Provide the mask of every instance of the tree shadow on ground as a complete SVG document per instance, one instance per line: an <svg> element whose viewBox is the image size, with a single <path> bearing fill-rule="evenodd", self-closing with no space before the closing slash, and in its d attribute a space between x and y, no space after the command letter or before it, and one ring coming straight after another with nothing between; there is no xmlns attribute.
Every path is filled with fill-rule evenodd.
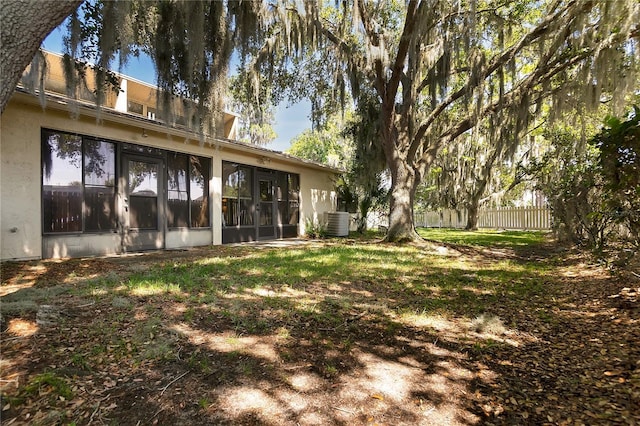
<svg viewBox="0 0 640 426"><path fill-rule="evenodd" d="M31 290L25 288L2 298L8 301L34 297L33 290L63 287L65 291L36 301L57 304L61 313L55 326L40 328L20 339L3 332L4 379L17 381L18 387L5 386L3 401L12 401L3 418L21 421L138 424L480 424L537 424L560 422L595 410L601 400L614 405L607 417L592 417L593 423L604 422L631 409L632 386L626 394L614 385L621 378L631 382L634 372L626 364L635 353L620 341L630 321L628 316L616 326L619 337L603 340L612 329L603 325L607 311L597 304L574 307L577 291L563 292L569 284L575 285L585 276L558 276L558 268L534 268L500 260L478 264L466 257L436 256L422 249L379 245L359 245L352 247L321 247L292 250L211 250L192 257L139 257L137 262L98 259L101 271L90 271L92 261L69 262L67 273L49 271ZM61 399L51 386L42 386L33 395L25 391L34 378L47 371L59 376L74 387L74 397ZM584 375L591 367L608 368L607 351L615 350L616 376ZM571 384L585 387L592 383L601 384L598 392L572 390ZM34 323L33 314L20 314L10 319ZM593 363L579 351L600 355ZM589 276L592 285L607 277ZM580 326L590 331L580 335Z"/></svg>

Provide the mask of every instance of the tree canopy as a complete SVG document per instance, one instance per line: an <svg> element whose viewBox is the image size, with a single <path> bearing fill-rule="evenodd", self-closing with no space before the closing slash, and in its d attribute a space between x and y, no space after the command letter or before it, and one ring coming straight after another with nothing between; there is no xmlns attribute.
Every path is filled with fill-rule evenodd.
<svg viewBox="0 0 640 426"><path fill-rule="evenodd" d="M413 238L412 207L415 189L433 163L436 154L441 148L458 143L460 137L486 138L494 145L516 143L532 118L541 112L544 98L552 98L557 111L571 107L589 107L598 103L603 89L633 87L637 77L637 40L629 43L629 35L637 29L638 6L636 2L617 2L614 6L608 2L479 2L473 1L392 3L395 8L359 0L342 12L343 20L324 26L327 39L344 52L345 63L351 71L352 88L373 87L380 102L381 141L392 176L390 239ZM350 24L341 24L348 15Z"/></svg>
<svg viewBox="0 0 640 426"><path fill-rule="evenodd" d="M230 59L234 49L244 52L248 49L253 40L260 39L267 10L261 2L208 1L186 2L162 1L153 2L141 1L96 1L85 1L69 19L66 38L67 80L71 87L79 80L74 64L92 63L96 72L98 103L105 88L107 71L117 64L121 67L131 55L136 55L142 52L150 56L156 68L158 90L161 117L168 123L173 123L177 115L185 116L187 125L201 132L212 134L216 125L215 116L222 108L222 103L227 90L227 78ZM183 100L179 104L174 101L175 95Z"/></svg>
<svg viewBox="0 0 640 426"><path fill-rule="evenodd" d="M141 0L106 2L98 0L83 3L69 23L68 56L96 64L98 82L107 81L105 70L139 51L147 52L154 60L166 107L171 104L169 97L176 93L193 102L186 102L190 124L205 132L220 101L231 53L236 48L255 77L252 90L259 92L260 74L279 75L274 83L297 87L297 91L313 99L314 111L347 101L346 89L357 103L365 92L377 108L376 131L371 142L383 152L391 178L389 241L418 239L413 226L413 207L417 187L429 171L439 151L461 140L486 140L509 152L533 119L544 111L543 105L548 102L556 116L569 109L581 113L603 102L621 103L625 93L638 87L638 52L640 5L636 0L603 1L575 0L525 0L389 1L347 0L326 5L318 1L248 2L244 1L150 2ZM290 78L282 70L306 78ZM168 119L173 112L165 107Z"/></svg>

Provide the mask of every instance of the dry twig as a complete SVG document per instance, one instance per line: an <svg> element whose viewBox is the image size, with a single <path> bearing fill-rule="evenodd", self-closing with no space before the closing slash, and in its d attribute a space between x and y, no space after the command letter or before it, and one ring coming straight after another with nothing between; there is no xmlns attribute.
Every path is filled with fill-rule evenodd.
<svg viewBox="0 0 640 426"><path fill-rule="evenodd" d="M160 394L162 396L169 386L176 382L183 377L188 374L188 371L187 371L176 378L166 385L162 390Z"/></svg>

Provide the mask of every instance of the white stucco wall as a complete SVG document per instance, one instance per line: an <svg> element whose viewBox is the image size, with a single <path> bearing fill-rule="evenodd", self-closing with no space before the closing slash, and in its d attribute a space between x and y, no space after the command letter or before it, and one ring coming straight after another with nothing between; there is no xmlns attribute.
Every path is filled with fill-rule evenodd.
<svg viewBox="0 0 640 426"><path fill-rule="evenodd" d="M41 129L45 128L99 137L119 142L127 142L206 157L212 160L212 177L209 185L212 214L212 228L205 230L166 230L164 240L166 249L212 244L221 244L222 238L221 204L222 200L221 190L222 160L300 174L301 191L299 234L304 234L305 218L320 219L325 211L335 211L336 201L332 171L291 159L284 158L280 155L224 142L204 145L185 132L169 131L157 124L102 112L97 114L93 110L80 109L81 116L76 119L71 118L70 107L52 102L43 110L31 96L19 93L11 101L2 115L0 123L0 260L39 258L46 254L43 250L41 199ZM99 236L77 235L68 235L47 244L46 250L57 257L78 256L84 244L92 249L93 254L110 254L114 252L113 246L117 236L104 234ZM143 137L143 126L147 136Z"/></svg>
<svg viewBox="0 0 640 426"><path fill-rule="evenodd" d="M14 104L9 104L2 115L0 122L0 253L1 259L17 259L40 258L42 250L41 237L41 213L40 128L37 108L17 109Z"/></svg>

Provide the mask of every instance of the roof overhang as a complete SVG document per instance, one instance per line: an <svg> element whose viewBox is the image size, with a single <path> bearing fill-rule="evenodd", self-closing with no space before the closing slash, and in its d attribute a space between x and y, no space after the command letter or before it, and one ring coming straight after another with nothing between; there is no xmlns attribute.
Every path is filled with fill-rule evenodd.
<svg viewBox="0 0 640 426"><path fill-rule="evenodd" d="M107 108L100 108L90 103L71 99L53 93L47 92L44 97L45 101L44 109L68 112L109 122L135 127L151 132L163 133L170 136L184 139L188 143L204 145L217 149L228 149L256 156L261 160L276 159L282 162L335 174L342 174L344 170L319 163L303 159L284 153L259 146L228 139L212 137L200 134L183 126L171 126L156 120L148 119L142 116L122 112ZM22 87L18 87L14 93L12 100L26 104L42 106L39 96L30 93Z"/></svg>

